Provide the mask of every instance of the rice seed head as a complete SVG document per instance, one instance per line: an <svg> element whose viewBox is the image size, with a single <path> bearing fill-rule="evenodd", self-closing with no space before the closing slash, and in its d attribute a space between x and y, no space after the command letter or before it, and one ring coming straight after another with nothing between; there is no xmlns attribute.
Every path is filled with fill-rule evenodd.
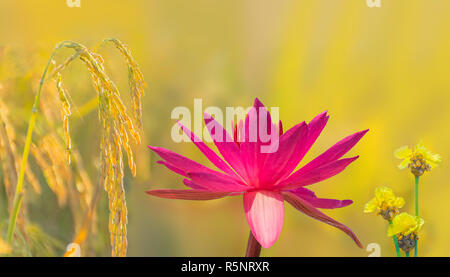
<svg viewBox="0 0 450 277"><path fill-rule="evenodd" d="M143 126L142 121L142 98L144 95L144 90L146 86L147 86L140 68L138 64L132 55L130 50L128 46L119 40L115 38L109 38L104 40L104 42L111 42L120 52L124 58L127 65L129 74L128 73L129 84L132 100L132 113L133 119L137 125L138 129L142 131Z"/></svg>
<svg viewBox="0 0 450 277"><path fill-rule="evenodd" d="M128 115L127 110L121 99L119 90L115 84L105 72L103 58L98 54L91 51L83 45L75 43L69 43L67 47L73 48L79 56L80 60L85 64L89 71L95 88L99 94L98 113L102 129L101 143L100 147L101 167L101 180L108 195L110 215L108 227L109 229L113 256L125 256L127 247L127 210L123 180L124 175L123 150L127 153L128 165L134 177L136 173L136 167L132 150L129 143L130 136L134 139L136 143L140 143L140 139L139 130L141 129L142 111L141 99L143 95L143 87L145 84L141 73L137 65L126 46L115 39L114 43L125 57L129 67L130 77L130 82L133 86L131 91L132 105L132 117ZM133 121L139 125L137 130Z"/></svg>
<svg viewBox="0 0 450 277"><path fill-rule="evenodd" d="M67 93L62 84L62 77L60 72L56 73L56 86L60 102L61 102L62 107L62 111L63 127L66 146L66 158L69 165L71 162L71 155L70 157L71 149L71 140L69 126L69 117L71 114L71 109L70 104L67 97Z"/></svg>

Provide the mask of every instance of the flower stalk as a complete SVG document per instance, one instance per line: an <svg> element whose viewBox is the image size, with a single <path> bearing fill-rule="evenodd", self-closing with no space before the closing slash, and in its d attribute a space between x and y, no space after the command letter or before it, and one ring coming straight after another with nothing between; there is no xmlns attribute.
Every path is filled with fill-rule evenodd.
<svg viewBox="0 0 450 277"><path fill-rule="evenodd" d="M415 216L418 217L419 215L419 182L420 176L415 176L415 212ZM416 243L414 251L414 257L417 257L418 255L418 242L416 239Z"/></svg>
<svg viewBox="0 0 450 277"><path fill-rule="evenodd" d="M397 257L401 257L401 254L398 243L398 240L396 236L393 236L393 239L395 247ZM390 219L389 224L390 225L392 226L392 222Z"/></svg>
<svg viewBox="0 0 450 277"><path fill-rule="evenodd" d="M246 257L259 257L260 255L261 250L261 246L259 242L256 240L251 231L250 232L248 242L247 244Z"/></svg>

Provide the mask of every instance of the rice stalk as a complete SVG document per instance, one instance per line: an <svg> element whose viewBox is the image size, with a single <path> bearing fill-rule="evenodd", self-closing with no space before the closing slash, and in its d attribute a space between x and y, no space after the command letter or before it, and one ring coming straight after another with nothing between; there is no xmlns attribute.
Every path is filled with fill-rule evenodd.
<svg viewBox="0 0 450 277"><path fill-rule="evenodd" d="M0 99L0 159L3 171L3 180L4 182L10 209L12 208L14 192L15 186L17 182L17 169L20 165L20 157L17 153L16 146L16 137L14 129L8 118L8 108ZM40 194L41 190L39 182L29 166L27 166L25 172L28 181L36 193Z"/></svg>
<svg viewBox="0 0 450 277"><path fill-rule="evenodd" d="M31 150L44 172L51 188L58 196L58 202L63 203L68 195L61 183L64 177L58 174L61 170L49 164L45 156L50 157L59 161L58 157L52 156L57 144L48 145L43 142L56 141L50 138L45 139L39 147L32 143L31 140L36 121L43 85L56 52L62 48L69 48L74 50L75 54L53 70L56 81L56 86L62 107L63 128L66 145L67 161L70 161L71 143L69 131L69 124L70 108L67 91L63 87L61 77L61 71L77 58L81 60L88 69L92 79L94 86L98 93L98 113L102 131L101 135L100 152L101 163L100 182L108 193L110 216L108 223L113 256L126 256L127 241L126 237L127 211L123 179L124 175L123 151L127 154L128 165L133 176L136 174L136 167L130 143L130 136L138 145L141 141L139 132L142 127L142 111L143 81L142 74L127 48L117 41L113 40L123 52L127 59L132 87L132 104L133 108L132 117L128 115L126 108L121 99L119 91L114 83L105 72L102 57L79 43L69 41L65 41L56 46L44 70L35 99L26 138L22 162L20 167L12 211L8 228L8 242L12 241L15 225L23 196L23 182L28 155ZM137 123L138 129L133 123ZM89 221L93 217L89 216Z"/></svg>

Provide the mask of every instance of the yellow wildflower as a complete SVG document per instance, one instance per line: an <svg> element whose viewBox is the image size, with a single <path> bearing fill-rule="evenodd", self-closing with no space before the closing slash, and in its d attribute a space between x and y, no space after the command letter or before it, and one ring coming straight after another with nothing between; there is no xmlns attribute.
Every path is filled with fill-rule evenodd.
<svg viewBox="0 0 450 277"><path fill-rule="evenodd" d="M403 146L398 149L394 152L395 157L402 160L398 167L401 169L407 168L407 167L411 168L411 172L416 176L421 176L425 171L429 171L435 167L442 162L441 156L439 154L435 154L425 148L421 140L413 149L407 146Z"/></svg>
<svg viewBox="0 0 450 277"><path fill-rule="evenodd" d="M392 189L384 186L382 186L375 189L375 197L366 204L364 209L364 213L370 213L375 211L379 214L385 219L389 221L393 219L396 214L400 213L398 209L403 207L405 203L404 199L401 197L396 197Z"/></svg>
<svg viewBox="0 0 450 277"><path fill-rule="evenodd" d="M396 235L398 240L399 247L405 252L409 252L414 249L417 243L418 237L418 233L424 223L423 219L417 216L413 216L407 213L403 212L396 216L394 218L388 229L388 236L392 236Z"/></svg>
<svg viewBox="0 0 450 277"><path fill-rule="evenodd" d="M392 222L392 225L389 226L388 232L388 236L398 235L396 234L408 235L412 233L417 233L421 228L424 223L424 221L422 218L413 216L405 212L403 212L396 216L395 216Z"/></svg>

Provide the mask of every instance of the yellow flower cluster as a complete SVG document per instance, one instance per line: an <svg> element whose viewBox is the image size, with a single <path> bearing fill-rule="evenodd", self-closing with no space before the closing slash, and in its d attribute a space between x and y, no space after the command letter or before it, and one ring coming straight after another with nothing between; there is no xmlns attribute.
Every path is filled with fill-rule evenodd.
<svg viewBox="0 0 450 277"><path fill-rule="evenodd" d="M395 157L403 160L398 166L401 170L409 167L412 173L415 177L414 195L415 205L415 217L405 212L400 213L399 209L405 205L405 200L401 197L397 197L391 189L387 187L378 187L375 191L375 197L368 202L365 206L364 211L366 213L376 212L389 222L388 235L393 238L397 255L397 257L401 257L400 249L404 251L405 256L409 257L410 251L414 250L414 257L418 256L417 244L419 239L418 234L424 223L423 219L419 217L418 191L419 177L425 173L425 171L430 171L443 161L439 154L435 154L428 150L423 144L423 142L419 142L415 147L411 148L407 146L402 146L394 152Z"/></svg>
<svg viewBox="0 0 450 277"><path fill-rule="evenodd" d="M403 146L398 149L394 152L395 157L402 160L398 167L401 169L410 168L412 173L416 176L421 176L425 171L429 171L435 167L442 162L442 157L438 154L434 154L424 146L422 140L412 149L407 146Z"/></svg>
<svg viewBox="0 0 450 277"><path fill-rule="evenodd" d="M404 199L401 197L396 197L392 189L387 187L383 186L376 188L375 193L375 197L366 204L364 209L364 213L370 213L375 211L385 219L391 221L399 212L399 208L403 207L405 203Z"/></svg>

